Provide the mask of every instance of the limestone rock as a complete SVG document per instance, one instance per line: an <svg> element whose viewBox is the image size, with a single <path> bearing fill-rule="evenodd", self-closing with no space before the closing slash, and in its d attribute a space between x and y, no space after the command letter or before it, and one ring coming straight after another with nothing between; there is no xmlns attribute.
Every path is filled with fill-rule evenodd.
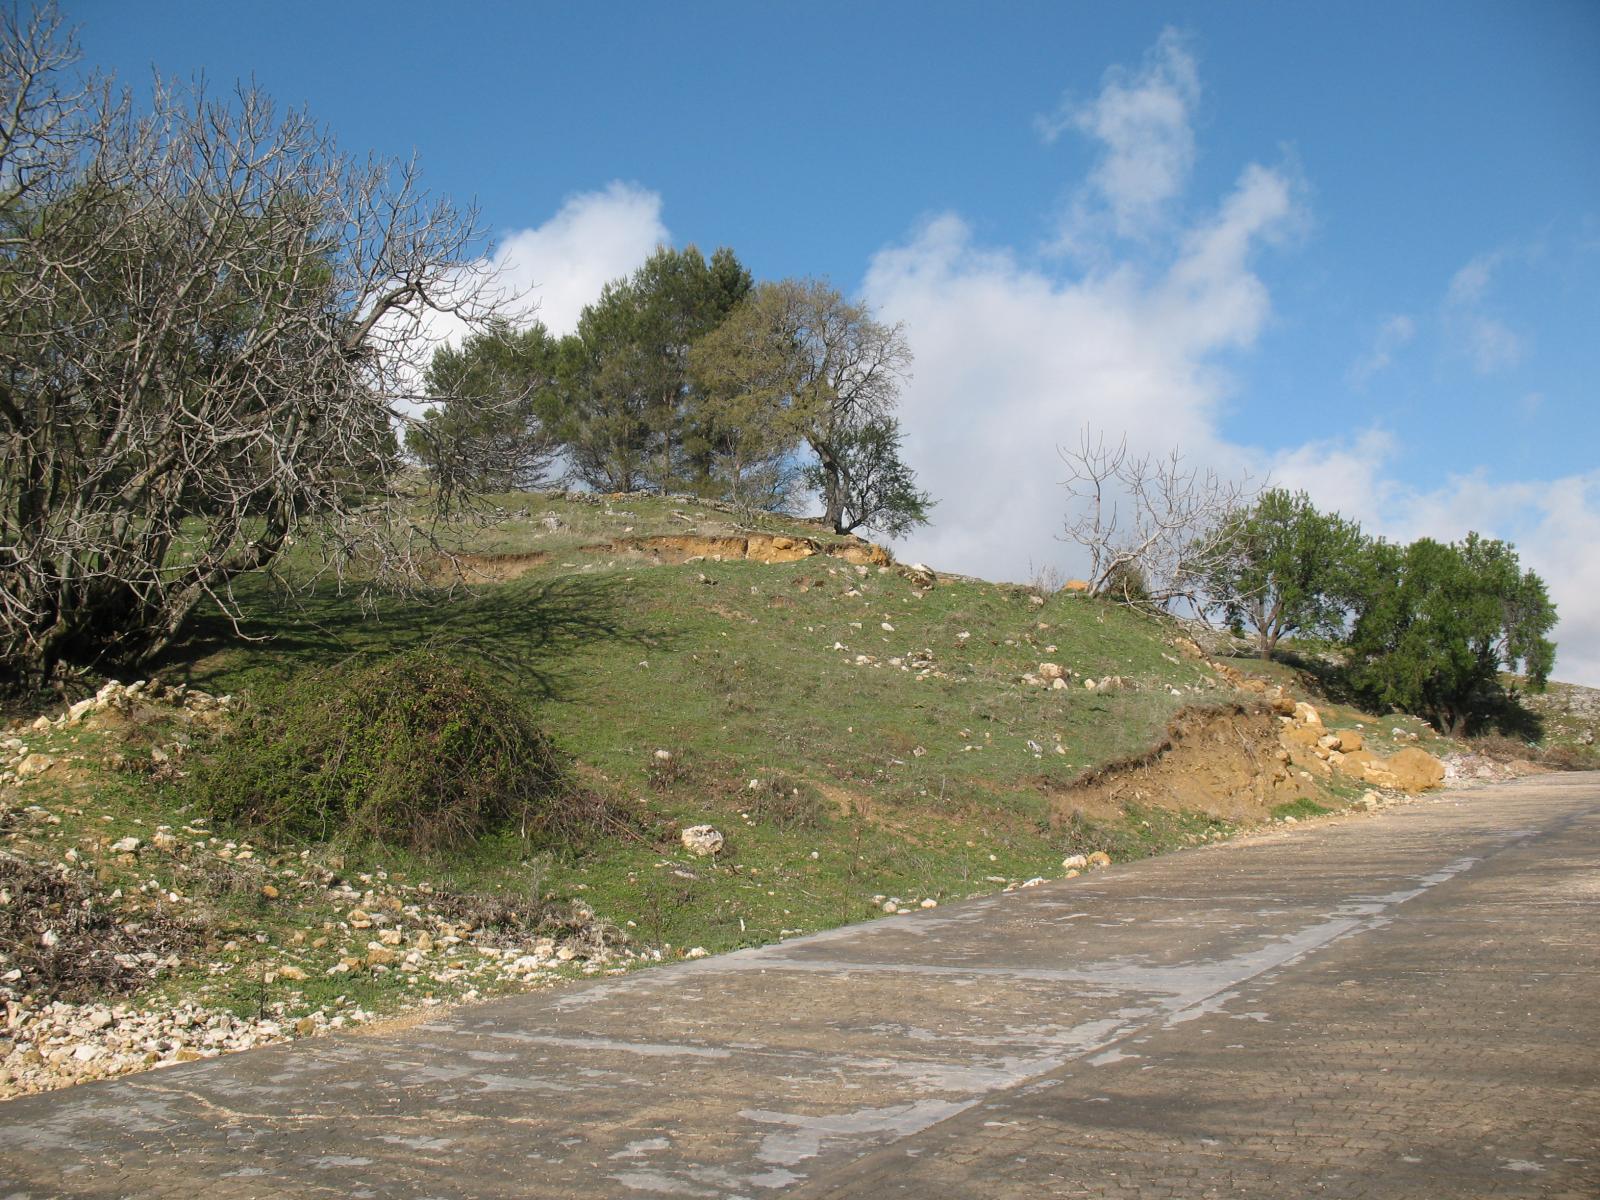
<svg viewBox="0 0 1600 1200"><path fill-rule="evenodd" d="M681 834L681 841L685 849L698 856L710 856L719 853L725 845L725 836L712 825L696 825L684 829Z"/></svg>
<svg viewBox="0 0 1600 1200"><path fill-rule="evenodd" d="M1362 733L1356 730L1340 730L1335 733L1340 742L1339 749L1347 753L1362 750L1364 746L1364 739Z"/></svg>
<svg viewBox="0 0 1600 1200"><path fill-rule="evenodd" d="M1112 861L1109 855L1103 851L1096 851L1087 856L1087 862L1090 867L1106 867L1111 865Z"/></svg>
<svg viewBox="0 0 1600 1200"><path fill-rule="evenodd" d="M1042 662L1038 665L1037 674L1041 679L1051 682L1064 678L1066 672L1059 664L1052 662Z"/></svg>
<svg viewBox="0 0 1600 1200"><path fill-rule="evenodd" d="M49 755L35 752L27 755L17 767L16 772L19 779L40 775L47 771L56 764L56 759Z"/></svg>

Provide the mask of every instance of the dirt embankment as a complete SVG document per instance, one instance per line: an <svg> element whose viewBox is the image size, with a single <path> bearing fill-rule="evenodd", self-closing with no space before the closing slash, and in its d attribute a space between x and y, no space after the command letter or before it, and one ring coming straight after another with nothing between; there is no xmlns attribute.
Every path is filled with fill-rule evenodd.
<svg viewBox="0 0 1600 1200"><path fill-rule="evenodd" d="M858 565L887 566L893 561L888 552L878 545L858 540L829 542L811 538L758 533L702 534L688 533L616 540L607 549L620 553L638 553L663 563L679 564L700 559L725 560L751 560L769 564L799 561L820 554Z"/></svg>
<svg viewBox="0 0 1600 1200"><path fill-rule="evenodd" d="M1185 709L1176 716L1161 740L1146 753L1093 770L1053 797L1052 818L1062 822L1074 813L1095 816L1118 815L1130 804L1201 812L1232 821L1251 821L1266 818L1273 807L1313 794L1313 785L1292 769L1280 743L1281 722L1269 705L1236 705Z"/></svg>
<svg viewBox="0 0 1600 1200"><path fill-rule="evenodd" d="M508 582L549 561L549 555L543 551L499 554L456 554L438 559L428 573L429 582L441 587L462 582L471 584Z"/></svg>
<svg viewBox="0 0 1600 1200"><path fill-rule="evenodd" d="M628 538L582 547L574 553L589 556L627 555L642 558L654 565L675 565L703 560L723 561L746 560L768 564L789 563L820 555L857 565L892 566L893 558L882 546L856 539L835 541L772 534L738 533L691 533ZM549 552L534 551L521 553L491 554L459 553L438 558L426 574L433 585L505 583L551 561Z"/></svg>

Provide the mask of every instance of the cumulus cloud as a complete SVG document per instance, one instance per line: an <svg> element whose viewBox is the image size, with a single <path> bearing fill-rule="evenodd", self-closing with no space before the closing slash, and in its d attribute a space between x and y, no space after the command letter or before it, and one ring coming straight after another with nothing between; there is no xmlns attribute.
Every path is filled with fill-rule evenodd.
<svg viewBox="0 0 1600 1200"><path fill-rule="evenodd" d="M1055 113L1038 118L1035 125L1048 143L1073 130L1095 140L1099 146L1099 158L1083 187L1076 192L1062 226L1060 249L1081 253L1096 234L1108 228L1122 238L1144 238L1167 227L1169 205L1182 194L1197 154L1191 119L1200 95L1199 70L1182 34L1170 28L1163 33L1137 72L1118 66L1107 70L1100 93L1088 102L1065 96Z"/></svg>
<svg viewBox="0 0 1600 1200"><path fill-rule="evenodd" d="M917 360L901 406L907 457L938 501L931 526L912 535L900 553L947 570L1017 580L1047 566L1082 572L1078 549L1059 541L1065 498L1058 444L1076 444L1081 427L1092 424L1144 453L1180 447L1194 465L1306 488L1320 506L1358 517L1370 531L1404 541L1425 534L1455 540L1471 529L1517 542L1525 563L1545 577L1562 612L1559 669L1563 678L1600 683L1600 557L1582 552L1600 539L1600 475L1501 485L1469 474L1429 492L1407 487L1396 475L1397 444L1380 428L1344 440L1273 450L1233 442L1222 432L1221 415L1232 389L1222 356L1251 346L1272 317L1271 296L1255 265L1261 254L1307 220L1305 203L1292 171L1250 163L1209 210L1118 256L1115 222L1104 223L1083 270L1063 275L1050 257L982 243L958 213L939 214L872 258L863 283L864 297L883 318L903 322ZM1115 128L1121 139L1087 184L1114 214L1119 197L1128 221L1181 199L1187 176L1188 111L1198 87L1182 44L1165 36L1137 76L1113 71L1099 100L1053 117L1053 133L1076 130L1110 143L1102 130ZM1103 117L1140 90L1171 91L1176 102L1154 110L1182 114L1182 130L1165 118L1117 123ZM1457 277L1454 303L1471 312L1485 304L1495 264L1486 260ZM1373 353L1391 356L1417 334L1414 318L1398 314L1380 328ZM1115 157L1138 160L1142 137L1160 171L1124 174L1105 168ZM1111 182L1135 177L1157 181L1139 186Z"/></svg>
<svg viewBox="0 0 1600 1200"><path fill-rule="evenodd" d="M525 310L557 335L574 331L583 307L597 299L605 282L632 272L660 245L670 243L671 237L661 218L662 200L658 193L618 181L601 190L570 196L557 213L542 225L510 233L501 240L493 259L500 285L524 297Z"/></svg>
<svg viewBox="0 0 1600 1200"><path fill-rule="evenodd" d="M557 335L574 331L583 307L598 298L605 282L632 273L657 247L672 240L661 216L662 199L659 193L616 180L600 190L573 194L544 224L505 233L489 258L480 263L492 280L491 289L514 324L525 326L536 319ZM434 344L455 343L468 332L466 324L452 314L432 313L426 318L425 335Z"/></svg>
<svg viewBox="0 0 1600 1200"><path fill-rule="evenodd" d="M1110 255L1117 237L1136 230L1154 235L1156 217L1185 190L1194 147L1189 118L1200 86L1194 61L1177 34L1167 32L1137 72L1110 71L1096 100L1067 105L1046 126L1050 133L1078 130L1106 147L1084 188L1112 219L1099 230L1097 265L1065 278L1042 255L1031 261L1014 249L980 244L963 218L949 213L928 221L903 244L881 250L872 260L862 287L867 300L886 318L904 322L917 362L902 410L908 457L939 501L934 526L912 537L909 553L953 569L1013 579L1027 573L1028 564L1080 566L1052 535L1061 526L1065 469L1056 450L1089 424L1128 438L1135 451L1162 453L1177 445L1200 463L1242 472L1247 457L1217 436L1217 412L1230 387L1217 356L1252 344L1271 315L1270 296L1252 264L1261 248L1295 229L1305 213L1294 177L1285 170L1247 164L1229 192L1196 218L1140 245L1137 260Z"/></svg>

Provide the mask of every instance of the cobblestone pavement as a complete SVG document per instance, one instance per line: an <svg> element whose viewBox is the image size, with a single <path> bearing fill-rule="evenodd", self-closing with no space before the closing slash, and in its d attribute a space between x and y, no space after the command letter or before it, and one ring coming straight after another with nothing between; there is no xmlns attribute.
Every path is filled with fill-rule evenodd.
<svg viewBox="0 0 1600 1200"><path fill-rule="evenodd" d="M1349 1197L1584 1197L1600 1192L1600 775L1545 776L1108 870L1080 878L641 974L465 1008L403 1031L276 1047L0 1104L0 1198L87 1197L767 1197Z"/></svg>

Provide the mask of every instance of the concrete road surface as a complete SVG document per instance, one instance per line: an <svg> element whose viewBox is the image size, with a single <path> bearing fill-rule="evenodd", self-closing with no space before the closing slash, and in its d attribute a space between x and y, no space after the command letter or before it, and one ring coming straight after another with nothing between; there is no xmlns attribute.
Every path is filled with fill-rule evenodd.
<svg viewBox="0 0 1600 1200"><path fill-rule="evenodd" d="M1412 1197L1600 1197L1600 774L1543 776L1207 849L683 965L465 1008L397 1033L317 1039L0 1104L0 1197L694 1197Z"/></svg>

